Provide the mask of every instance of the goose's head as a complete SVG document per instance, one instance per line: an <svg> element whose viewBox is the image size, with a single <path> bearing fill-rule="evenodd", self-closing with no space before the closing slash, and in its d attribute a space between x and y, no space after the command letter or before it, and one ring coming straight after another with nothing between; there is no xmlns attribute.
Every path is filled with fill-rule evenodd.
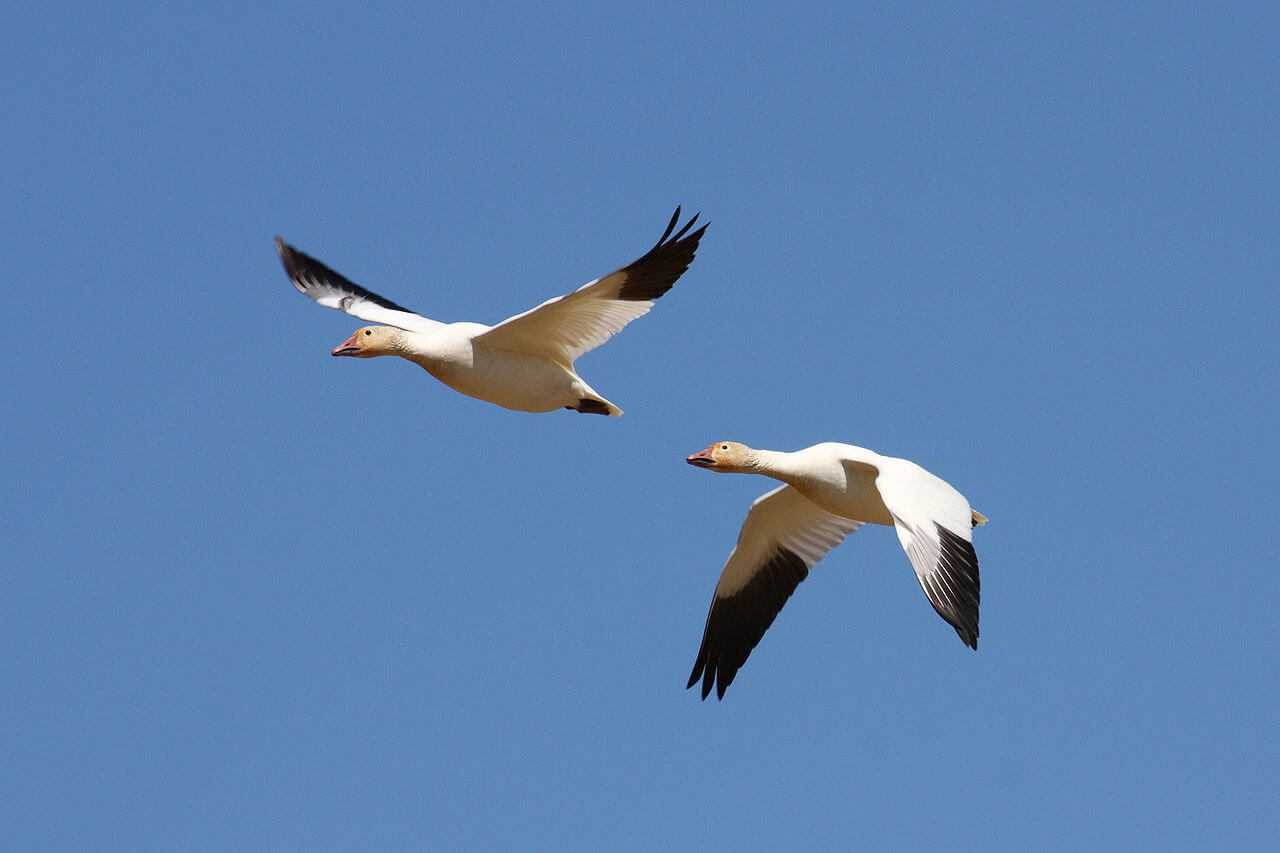
<svg viewBox="0 0 1280 853"><path fill-rule="evenodd" d="M744 444L728 441L721 441L713 444L704 450L686 457L687 464L721 472L745 472L753 470L753 450Z"/></svg>
<svg viewBox="0 0 1280 853"><path fill-rule="evenodd" d="M400 330L384 326L367 326L357 330L345 342L334 349L331 354L336 357L345 356L365 358L393 354Z"/></svg>

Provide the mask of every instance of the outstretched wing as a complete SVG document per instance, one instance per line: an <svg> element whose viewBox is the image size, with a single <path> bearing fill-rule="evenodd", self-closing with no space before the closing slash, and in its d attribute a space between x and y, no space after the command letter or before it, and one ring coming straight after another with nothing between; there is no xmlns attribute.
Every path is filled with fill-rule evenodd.
<svg viewBox="0 0 1280 853"><path fill-rule="evenodd" d="M721 574L706 622L702 643L687 687L691 687L702 679L702 699L708 697L714 682L720 699L781 609L812 566L862 523L826 512L790 486L784 485L754 500L742 527L739 539Z"/></svg>
<svg viewBox="0 0 1280 853"><path fill-rule="evenodd" d="M697 214L672 236L681 213L678 206L664 234L651 250L635 261L566 295L549 300L526 312L509 318L476 337L476 341L494 348L543 356L570 368L578 357L605 342L632 321L648 312L654 301L669 290L690 265L707 225L688 233L698 218Z"/></svg>
<svg viewBox="0 0 1280 853"><path fill-rule="evenodd" d="M283 265L296 289L322 306L335 309L369 322L392 326L409 331L428 332L441 327L443 323L421 316L354 283L322 263L289 245L277 235L275 241Z"/></svg>
<svg viewBox="0 0 1280 853"><path fill-rule="evenodd" d="M893 518L900 543L906 552L922 589L938 614L952 626L965 644L976 650L979 634L980 579L978 563L971 536L972 527L978 522L967 500L946 482L907 460L885 460L876 482L883 501Z"/></svg>

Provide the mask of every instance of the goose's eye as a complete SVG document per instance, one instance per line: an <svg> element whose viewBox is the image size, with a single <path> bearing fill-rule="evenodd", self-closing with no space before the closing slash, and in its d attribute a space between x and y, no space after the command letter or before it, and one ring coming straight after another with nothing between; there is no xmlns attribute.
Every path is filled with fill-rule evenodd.
<svg viewBox="0 0 1280 853"><path fill-rule="evenodd" d="M720 449L723 450L728 450L729 448L727 444L723 444Z"/></svg>
<svg viewBox="0 0 1280 853"><path fill-rule="evenodd" d="M371 336L372 332L371 330L366 330L365 333L366 336Z"/></svg>

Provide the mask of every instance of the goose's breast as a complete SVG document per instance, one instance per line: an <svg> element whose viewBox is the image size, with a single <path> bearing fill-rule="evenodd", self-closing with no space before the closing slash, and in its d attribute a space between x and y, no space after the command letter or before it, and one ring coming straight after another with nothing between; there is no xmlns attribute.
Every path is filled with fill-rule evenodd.
<svg viewBox="0 0 1280 853"><path fill-rule="evenodd" d="M462 393L519 411L542 412L568 405L572 378L561 366L535 356L478 346L467 342L466 346L457 348L445 357L420 364L439 380Z"/></svg>
<svg viewBox="0 0 1280 853"><path fill-rule="evenodd" d="M791 484L812 501L827 511L840 516L868 523L892 525L893 519L884 503L876 486L874 474L838 465L826 467L821 471Z"/></svg>

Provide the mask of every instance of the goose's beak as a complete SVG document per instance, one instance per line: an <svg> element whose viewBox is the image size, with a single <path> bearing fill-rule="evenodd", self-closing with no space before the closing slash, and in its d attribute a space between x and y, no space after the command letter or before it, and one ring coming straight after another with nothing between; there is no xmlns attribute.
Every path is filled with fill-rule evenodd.
<svg viewBox="0 0 1280 853"><path fill-rule="evenodd" d="M708 447L706 450L690 455L686 459L687 463L698 467L709 468L715 467L715 462L712 456L712 447Z"/></svg>
<svg viewBox="0 0 1280 853"><path fill-rule="evenodd" d="M342 344L332 350L331 355L335 357L342 356L356 356L361 352L358 342L358 331Z"/></svg>

